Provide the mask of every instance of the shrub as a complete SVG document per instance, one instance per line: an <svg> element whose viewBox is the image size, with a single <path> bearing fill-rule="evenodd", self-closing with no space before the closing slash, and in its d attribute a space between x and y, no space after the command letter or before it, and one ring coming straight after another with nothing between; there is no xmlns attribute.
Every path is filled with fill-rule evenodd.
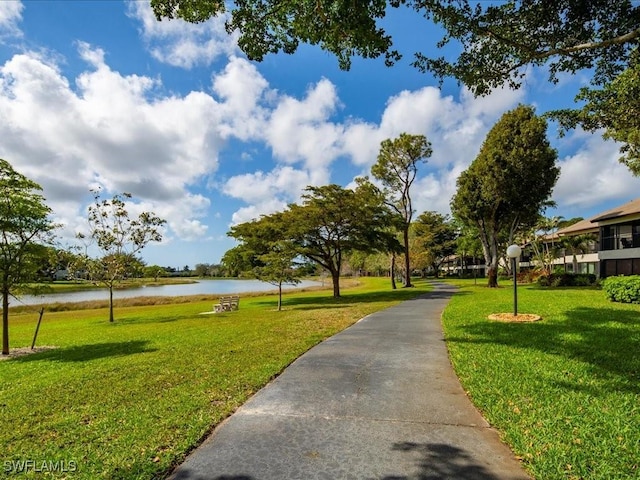
<svg viewBox="0 0 640 480"><path fill-rule="evenodd" d="M622 276L608 277L601 283L606 296L611 301L623 303L640 303L640 276L636 275L632 276Z"/></svg>
<svg viewBox="0 0 640 480"><path fill-rule="evenodd" d="M583 286L591 286L595 285L597 280L595 274L578 274L566 273L554 273L550 275L542 276L538 278L538 285L548 287L560 287Z"/></svg>

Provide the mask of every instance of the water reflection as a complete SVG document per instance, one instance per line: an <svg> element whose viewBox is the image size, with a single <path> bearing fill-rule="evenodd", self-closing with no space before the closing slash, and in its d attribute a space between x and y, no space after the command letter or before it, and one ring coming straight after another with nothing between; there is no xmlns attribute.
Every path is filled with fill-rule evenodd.
<svg viewBox="0 0 640 480"><path fill-rule="evenodd" d="M114 299L147 296L180 296L204 294L223 294L270 291L278 289L271 284L255 280L200 280L196 283L150 286L131 289L114 291ZM12 298L10 302L10 306L45 304L50 303L80 302L85 301L104 300L108 299L108 289L94 289L87 291L60 293L35 296L26 295L21 297L17 300ZM320 283L306 280L297 285L287 285L283 287L289 289L322 285Z"/></svg>

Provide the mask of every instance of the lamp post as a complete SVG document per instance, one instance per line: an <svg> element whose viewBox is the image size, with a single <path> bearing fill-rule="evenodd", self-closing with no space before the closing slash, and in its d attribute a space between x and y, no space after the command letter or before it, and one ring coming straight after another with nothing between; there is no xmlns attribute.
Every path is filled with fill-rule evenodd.
<svg viewBox="0 0 640 480"><path fill-rule="evenodd" d="M513 283L514 285L514 316L517 316L517 282L516 271L517 267L516 260L521 254L521 249L518 245L512 244L507 249L507 256L511 258L512 260Z"/></svg>

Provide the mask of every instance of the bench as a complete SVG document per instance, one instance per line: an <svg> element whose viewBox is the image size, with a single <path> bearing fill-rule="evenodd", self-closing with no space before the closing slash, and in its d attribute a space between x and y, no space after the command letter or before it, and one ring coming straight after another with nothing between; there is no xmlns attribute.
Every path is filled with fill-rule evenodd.
<svg viewBox="0 0 640 480"><path fill-rule="evenodd" d="M213 308L215 312L219 312L230 311L239 309L239 296L235 295L230 296L224 296L220 297L218 304L214 304Z"/></svg>

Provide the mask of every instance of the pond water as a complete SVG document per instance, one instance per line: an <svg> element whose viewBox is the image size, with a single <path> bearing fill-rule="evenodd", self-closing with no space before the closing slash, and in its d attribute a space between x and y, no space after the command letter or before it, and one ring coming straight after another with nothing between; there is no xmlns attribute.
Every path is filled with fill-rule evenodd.
<svg viewBox="0 0 640 480"><path fill-rule="evenodd" d="M204 294L224 294L254 292L276 291L277 287L265 282L254 280L199 280L195 283L151 286L122 290L114 290L114 299L147 296L182 296ZM18 299L10 298L10 306L45 304L59 302L76 302L108 299L108 289L93 289L85 291L49 294L36 296L24 295ZM283 289L294 289L321 285L321 282L309 281L303 281L297 285L283 285Z"/></svg>

